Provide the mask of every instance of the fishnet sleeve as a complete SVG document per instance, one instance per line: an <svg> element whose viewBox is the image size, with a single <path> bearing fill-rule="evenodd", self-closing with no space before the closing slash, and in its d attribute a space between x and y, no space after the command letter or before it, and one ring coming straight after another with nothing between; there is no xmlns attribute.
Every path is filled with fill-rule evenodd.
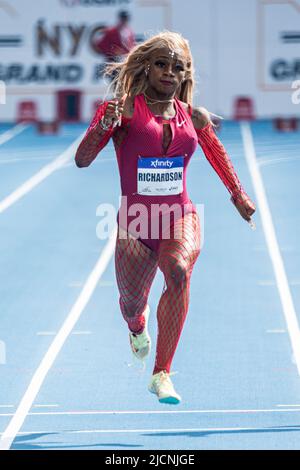
<svg viewBox="0 0 300 470"><path fill-rule="evenodd" d="M198 137L198 141L207 159L225 185L232 197L235 199L243 194L246 195L246 194L239 180L232 163L223 145L218 138L211 124L210 123L201 129L195 129Z"/></svg>
<svg viewBox="0 0 300 470"><path fill-rule="evenodd" d="M99 105L94 116L90 125L87 130L85 135L78 148L76 152L75 159L76 165L79 167L85 167L89 166L99 153L107 144L114 131L114 128L111 128L105 132L101 130L99 126L99 122L105 113L108 103L109 102L104 102Z"/></svg>

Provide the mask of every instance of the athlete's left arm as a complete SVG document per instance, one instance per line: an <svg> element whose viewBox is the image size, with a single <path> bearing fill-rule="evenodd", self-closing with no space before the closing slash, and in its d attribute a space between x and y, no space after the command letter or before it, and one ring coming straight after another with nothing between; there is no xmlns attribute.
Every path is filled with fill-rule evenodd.
<svg viewBox="0 0 300 470"><path fill-rule="evenodd" d="M198 141L207 159L225 185L231 195L231 199L241 215L245 220L249 221L251 220L251 216L256 210L255 206L243 188L236 173L232 163L223 145L217 136L212 123L209 112L204 108L193 108L191 117L198 137Z"/></svg>

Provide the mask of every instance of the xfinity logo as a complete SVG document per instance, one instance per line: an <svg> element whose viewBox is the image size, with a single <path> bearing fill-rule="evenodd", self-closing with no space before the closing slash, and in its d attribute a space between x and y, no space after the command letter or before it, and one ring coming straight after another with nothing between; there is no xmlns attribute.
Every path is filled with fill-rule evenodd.
<svg viewBox="0 0 300 470"><path fill-rule="evenodd" d="M159 167L161 166L165 167L166 165L168 168L172 167L173 163L173 162L168 160L164 161L159 161L157 158L156 160L151 162L151 167L157 168L159 165Z"/></svg>
<svg viewBox="0 0 300 470"><path fill-rule="evenodd" d="M75 7L79 6L86 7L95 6L117 6L126 4L127 5L129 4L131 0L60 0L61 4L66 7Z"/></svg>

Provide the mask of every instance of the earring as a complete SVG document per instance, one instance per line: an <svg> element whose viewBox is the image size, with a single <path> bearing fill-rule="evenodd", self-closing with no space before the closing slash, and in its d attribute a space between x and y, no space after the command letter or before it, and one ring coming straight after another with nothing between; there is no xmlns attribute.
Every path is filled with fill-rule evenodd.
<svg viewBox="0 0 300 470"><path fill-rule="evenodd" d="M145 68L145 74L147 77L150 69L150 67L149 63L146 70Z"/></svg>

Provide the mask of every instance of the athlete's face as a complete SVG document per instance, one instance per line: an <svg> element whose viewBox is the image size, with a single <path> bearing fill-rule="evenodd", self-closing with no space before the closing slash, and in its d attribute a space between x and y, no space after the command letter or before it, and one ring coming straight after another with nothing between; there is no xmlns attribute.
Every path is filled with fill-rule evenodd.
<svg viewBox="0 0 300 470"><path fill-rule="evenodd" d="M160 94L170 96L174 96L178 87L180 86L185 76L186 60L180 52L175 52L167 48L165 49L161 49L153 54L146 67L149 65L148 72L148 79L150 87Z"/></svg>

